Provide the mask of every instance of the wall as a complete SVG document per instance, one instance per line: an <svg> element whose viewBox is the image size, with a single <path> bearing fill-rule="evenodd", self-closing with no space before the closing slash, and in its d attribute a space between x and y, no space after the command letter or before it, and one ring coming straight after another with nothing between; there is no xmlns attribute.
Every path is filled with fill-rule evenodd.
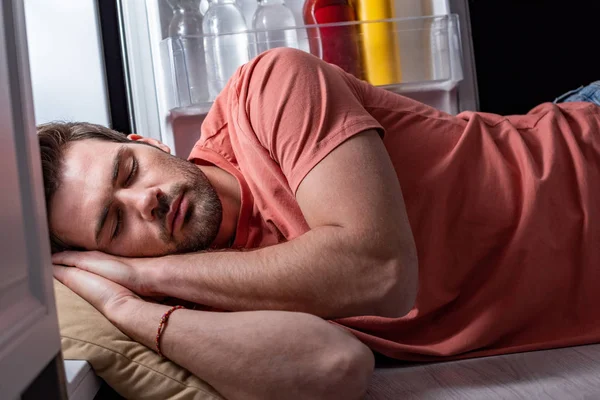
<svg viewBox="0 0 600 400"><path fill-rule="evenodd" d="M95 0L25 0L26 23L36 120L37 124L55 120L83 121L109 125L110 121L97 10Z"/></svg>

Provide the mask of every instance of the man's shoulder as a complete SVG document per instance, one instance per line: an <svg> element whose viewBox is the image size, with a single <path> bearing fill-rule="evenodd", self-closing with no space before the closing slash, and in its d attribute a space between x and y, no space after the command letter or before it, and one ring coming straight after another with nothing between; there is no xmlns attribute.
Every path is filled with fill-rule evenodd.
<svg viewBox="0 0 600 400"><path fill-rule="evenodd" d="M228 135L227 125L228 123L228 102L225 90L219 94L213 103L202 121L201 128L201 135L200 140L204 139L206 140L217 135Z"/></svg>
<svg viewBox="0 0 600 400"><path fill-rule="evenodd" d="M228 122L224 103L221 99L217 98L206 115L204 117L201 124L199 137L193 135L198 130L193 128L188 131L188 135L180 131L181 135L190 137L186 144L189 160L201 158L199 154L201 150L205 150L219 154L227 158L233 153L231 142L229 135Z"/></svg>

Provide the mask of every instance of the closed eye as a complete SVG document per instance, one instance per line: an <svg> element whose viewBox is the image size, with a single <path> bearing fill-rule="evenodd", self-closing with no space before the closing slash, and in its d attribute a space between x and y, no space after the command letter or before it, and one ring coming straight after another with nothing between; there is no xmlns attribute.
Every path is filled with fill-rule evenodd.
<svg viewBox="0 0 600 400"><path fill-rule="evenodd" d="M121 209L118 209L116 213L117 213L117 223L115 224L115 228L113 234L111 238L111 240L114 240L122 230L122 213Z"/></svg>
<svg viewBox="0 0 600 400"><path fill-rule="evenodd" d="M132 157L132 166L130 170L130 172L125 182L125 186L129 186L132 182L135 177L136 174L138 169L138 162L136 158L134 157Z"/></svg>
<svg viewBox="0 0 600 400"><path fill-rule="evenodd" d="M124 187L128 187L133 181L136 175L138 168L138 162L136 158L132 156L132 165L129 173L124 183ZM117 215L117 219L111 240L114 240L119 234L122 230L123 224L123 220L122 211L123 210L119 209L116 211Z"/></svg>

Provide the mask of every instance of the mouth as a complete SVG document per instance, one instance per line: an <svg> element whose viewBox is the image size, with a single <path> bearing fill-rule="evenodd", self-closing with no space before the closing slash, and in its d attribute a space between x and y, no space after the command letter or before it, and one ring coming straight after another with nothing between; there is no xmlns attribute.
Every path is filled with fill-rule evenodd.
<svg viewBox="0 0 600 400"><path fill-rule="evenodd" d="M180 225L177 223L182 219L183 215L181 208L181 204L184 197L184 192L182 191L175 199L172 203L169 211L166 217L167 222L166 224L168 228L170 236L173 236L176 225Z"/></svg>

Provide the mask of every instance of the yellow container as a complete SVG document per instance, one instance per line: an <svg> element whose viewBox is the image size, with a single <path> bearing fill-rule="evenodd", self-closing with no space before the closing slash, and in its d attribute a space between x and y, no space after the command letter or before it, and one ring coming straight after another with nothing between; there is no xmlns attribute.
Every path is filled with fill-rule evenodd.
<svg viewBox="0 0 600 400"><path fill-rule="evenodd" d="M394 22L382 22L378 23L367 23L361 24L362 48L362 55L363 67L367 81L373 85L386 85L400 83L402 79L401 64L397 34ZM362 21L369 21L394 18L393 0L353 0L358 19Z"/></svg>

